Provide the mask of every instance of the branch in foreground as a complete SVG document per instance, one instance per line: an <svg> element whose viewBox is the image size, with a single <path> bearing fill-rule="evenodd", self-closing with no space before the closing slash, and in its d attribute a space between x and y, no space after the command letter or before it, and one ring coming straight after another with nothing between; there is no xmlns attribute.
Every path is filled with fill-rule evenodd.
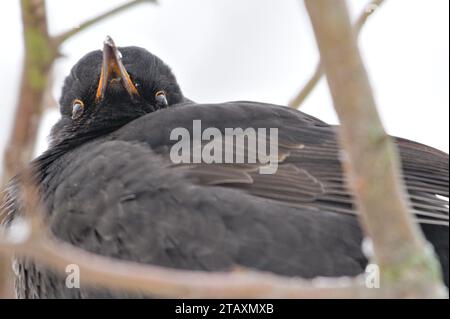
<svg viewBox="0 0 450 319"><path fill-rule="evenodd" d="M320 60L317 65L313 74L306 84L293 99L289 102L288 106L294 108L299 108L303 103L316 86L322 77L324 70ZM354 26L355 34L358 36L369 17L382 5L385 0L373 0L368 4L358 18Z"/></svg>
<svg viewBox="0 0 450 319"><path fill-rule="evenodd" d="M107 288L170 298L366 298L417 297L415 287L407 286L389 287L377 289L370 289L365 287L363 277L347 278L319 278L311 280L285 277L269 273L249 270L240 270L232 272L210 272L179 270L112 259L94 254L55 239L47 235L43 228L30 227L32 231L24 242L0 242L0 252L25 256L64 275L67 265L74 264L79 265L82 285L99 285ZM444 290L441 296L446 296ZM34 225L38 224L35 219Z"/></svg>
<svg viewBox="0 0 450 319"><path fill-rule="evenodd" d="M52 41L54 46L58 47L64 42L75 35L83 31L91 26L100 22L110 17L126 10L132 7L145 2L153 3L157 4L157 0L132 0L134 1L129 1L100 15L84 22L80 24L78 28L71 29L57 36L53 37Z"/></svg>
<svg viewBox="0 0 450 319"><path fill-rule="evenodd" d="M346 298L365 297L376 291L364 288L362 280L354 279L323 279L310 282L299 279L293 279L260 272L242 270L226 273L209 273L205 272L180 270L116 260L99 256L42 235L37 236L33 235L33 240L27 241L21 244L0 244L0 251L26 256L64 275L67 265L75 264L80 267L81 285L98 285L109 288L164 297L181 298Z"/></svg>
<svg viewBox="0 0 450 319"><path fill-rule="evenodd" d="M13 222L12 229L14 229L14 223L20 223L22 230L22 236L18 236L10 229L3 234L0 231L0 251L10 256L14 254L30 258L64 275L67 265L74 264L78 265L80 269L81 281L83 285L99 285L110 289L141 293L162 297L183 298L368 298L415 297L416 287L403 285L396 287L392 286L379 289L366 288L363 276L352 278L319 278L312 280L286 277L264 272L242 269L232 272L209 272L180 270L113 259L93 254L53 238L47 231L42 218L44 212L40 204L37 188L26 179L22 184L22 191L25 214L22 218ZM441 294L445 296L445 289ZM14 236L8 235L8 231Z"/></svg>
<svg viewBox="0 0 450 319"><path fill-rule="evenodd" d="M423 292L423 297L438 296L443 285L440 279L439 264L427 245L419 228L413 221L409 212L410 207L403 182L399 177L399 169L400 165L397 152L390 138L385 132L377 111L370 84L356 42L356 38L349 19L346 2L329 0L304 0L310 16L335 107L342 124L339 131L342 146L348 156L348 162L344 163L347 175L357 200L365 230L373 242L376 263L380 266L382 283L415 282L422 285L424 290L431 291L431 296Z"/></svg>

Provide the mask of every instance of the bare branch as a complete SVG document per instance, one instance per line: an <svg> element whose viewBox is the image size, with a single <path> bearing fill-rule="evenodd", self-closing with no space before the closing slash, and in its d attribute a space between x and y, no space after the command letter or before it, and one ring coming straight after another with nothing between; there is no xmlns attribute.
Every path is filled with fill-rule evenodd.
<svg viewBox="0 0 450 319"><path fill-rule="evenodd" d="M126 10L130 8L139 4L147 2L156 4L158 0L132 0L134 1L129 1L98 16L88 20L80 24L79 27L68 30L59 35L53 37L52 41L55 47L58 47L64 42L75 35L81 32L95 24L96 24L110 17Z"/></svg>
<svg viewBox="0 0 450 319"><path fill-rule="evenodd" d="M322 63L319 61L313 74L302 89L299 92L288 104L289 107L296 108L300 108L300 107L306 99L316 86L321 79L323 75L323 70Z"/></svg>
<svg viewBox="0 0 450 319"><path fill-rule="evenodd" d="M45 213L40 202L37 187L33 184L31 171L26 170L21 179L21 198L25 215L20 218L16 223L21 223L22 232L28 235L23 237L14 234L14 222L8 230L0 229L0 252L7 256L18 255L33 259L37 262L63 274L68 264L75 264L79 266L83 284L90 285L100 285L104 287L142 293L164 297L255 298L271 297L314 298L324 297L345 298L367 295L369 290L364 288L362 278L345 279L320 279L309 282L304 280L278 276L271 274L241 269L235 272L211 273L171 269L125 261L116 260L91 253L58 240L48 233L43 221Z"/></svg>
<svg viewBox="0 0 450 319"><path fill-rule="evenodd" d="M7 256L7 255L0 254L0 298L5 299L9 299L14 298L14 294L13 289L10 288L13 287L13 279L11 268L11 264L10 260ZM1 247L0 250L1 252Z"/></svg>
<svg viewBox="0 0 450 319"><path fill-rule="evenodd" d="M379 117L369 81L356 42L355 32L351 26L345 1L323 0L304 0L310 16L335 107L342 125L339 132L342 146L349 159L344 165L359 206L363 224L373 243L375 254L375 262L380 266L382 278L385 282L413 282L422 283L424 287L441 287L439 264L428 247L417 225L413 222L403 182L399 177L399 159L394 145L384 129Z"/></svg>
<svg viewBox="0 0 450 319"><path fill-rule="evenodd" d="M299 108L316 86L322 77L323 73L323 68L320 59L317 65L313 74L296 96L289 102L288 106L294 108ZM353 27L357 36L359 35L368 18L382 5L385 0L373 0L368 4L366 5L363 11L358 18Z"/></svg>
<svg viewBox="0 0 450 319"><path fill-rule="evenodd" d="M80 28L68 31L54 38L49 36L47 25L45 0L20 0L21 7L23 31L23 37L25 48L25 54L23 63L20 89L13 127L4 156L4 162L3 173L0 180L1 189L5 186L10 179L24 168L31 159L34 150L38 128L45 105L53 105L55 101L51 96L51 71L54 61L60 56L59 47L65 40L92 25L139 3L150 2L156 3L156 0L142 0L130 1L98 17L85 22ZM0 255L0 296L4 296L9 281L4 279L9 268L8 261Z"/></svg>
<svg viewBox="0 0 450 319"><path fill-rule="evenodd" d="M179 270L112 259L96 255L46 236L43 228L31 227L33 230L29 239L19 244L0 241L0 252L26 256L64 275L67 265L74 264L79 266L83 285L99 285L107 288L172 298L362 298L415 297L415 289L408 286L404 286L397 288L370 289L365 287L363 277L349 278L318 278L310 281L302 279L285 277L263 272L247 270L240 270L232 272L210 272ZM441 297L445 297L444 289Z"/></svg>
<svg viewBox="0 0 450 319"><path fill-rule="evenodd" d="M286 277L264 272L242 269L231 272L209 272L180 270L119 260L94 254L60 241L50 235L44 225L43 219L44 213L39 201L38 190L31 182L30 173L24 179L22 185L22 196L25 210L34 210L33 214L27 213L25 220L28 229L28 235L19 240L14 236L9 235L8 231L0 232L0 252L10 256L14 254L30 258L64 275L67 265L74 264L79 266L83 285L98 285L112 289L140 293L144 293L161 297L184 298L362 298L415 297L416 288L405 285L397 287L384 287L380 289L370 289L365 286L365 281L363 276L352 278L318 278L311 280ZM446 297L444 289L441 296Z"/></svg>
<svg viewBox="0 0 450 319"><path fill-rule="evenodd" d="M371 2L367 4L363 10L355 23L353 27L356 35L359 35L363 27L368 19L374 12L378 10L385 0L372 0Z"/></svg>
<svg viewBox="0 0 450 319"><path fill-rule="evenodd" d="M47 26L45 0L20 0L21 9L25 52L23 61L21 79L14 119L7 146L4 153L3 173L0 179L0 190L20 170L27 165L32 156L40 118L42 113L41 103L43 98L43 92L46 85L48 72L56 54L51 47L47 45L49 40ZM10 264L8 259L0 255L0 296L10 297Z"/></svg>
<svg viewBox="0 0 450 319"><path fill-rule="evenodd" d="M44 235L43 228L36 234L37 227L29 237L33 239L17 244L13 244L0 240L0 251L9 255L13 254L26 256L64 275L67 265L74 264L79 266L83 285L98 285L112 289L172 298L391 298L395 297L412 298L417 297L417 287L409 285L388 286L377 289L366 288L363 276L352 278L318 278L311 280L285 277L263 272L248 270L240 270L232 272L210 272L179 270L118 260L96 255ZM446 290L442 289L440 297L446 298Z"/></svg>
<svg viewBox="0 0 450 319"><path fill-rule="evenodd" d="M196 271L179 270L116 260L96 255L47 237L38 238L34 237L33 241L28 241L19 246L0 244L0 249L33 258L37 262L41 263L63 274L68 264L77 264L80 268L81 280L84 285L99 285L109 288L150 294L162 297L203 298L344 298L349 298L357 296L365 296L370 290L365 288L358 279L324 279L311 282L279 276L267 273L248 271L239 271L227 273L211 273Z"/></svg>

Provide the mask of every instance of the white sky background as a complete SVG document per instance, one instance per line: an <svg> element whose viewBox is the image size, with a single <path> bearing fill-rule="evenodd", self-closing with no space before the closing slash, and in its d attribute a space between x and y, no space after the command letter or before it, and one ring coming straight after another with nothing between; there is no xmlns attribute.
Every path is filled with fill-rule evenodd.
<svg viewBox="0 0 450 319"><path fill-rule="evenodd" d="M119 46L135 45L147 48L171 66L186 96L198 102L223 102L233 100L252 100L285 105L311 75L319 58L309 21L305 10L300 0L160 0L160 6L143 4L97 25L73 38L63 46L62 51L67 57L58 61L55 66L54 95L58 100L63 80L74 63L87 52L101 48L105 35L111 35ZM418 141L449 152L449 0L387 0L385 4L368 22L360 38L361 47L384 123L390 134ZM0 30L2 45L0 52L0 155L4 150L13 117L20 76L21 61L23 53L19 0L1 2ZM123 2L125 0L47 0L49 26L52 34L58 33ZM324 79L306 102L302 110L330 123L338 123L325 82ZM53 111L47 114L39 134L38 153L45 149L49 129L58 118L58 113ZM350 8L355 18L364 7L368 0L349 0Z"/></svg>

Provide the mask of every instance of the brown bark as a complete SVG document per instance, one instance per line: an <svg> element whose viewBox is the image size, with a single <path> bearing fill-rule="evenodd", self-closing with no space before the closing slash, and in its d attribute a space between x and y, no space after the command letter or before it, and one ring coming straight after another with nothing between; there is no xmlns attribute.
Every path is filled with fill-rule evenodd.
<svg viewBox="0 0 450 319"><path fill-rule="evenodd" d="M59 48L62 43L79 32L111 16L138 4L146 2L155 4L157 0L137 0L129 1L81 24L81 28L70 30L53 38L49 35L48 31L45 0L21 0L21 5L24 47L25 51L22 68L21 81L12 131L4 155L3 174L0 180L1 190L5 187L10 179L25 168L32 158L35 148L36 138L43 110L45 106L43 102L45 93L49 88L49 73L54 62L59 55ZM10 280L8 275L10 267L8 258L0 255L0 296L13 296L9 292ZM3 219L0 213L0 224Z"/></svg>
<svg viewBox="0 0 450 319"><path fill-rule="evenodd" d="M445 288L438 295L433 286L417 289L415 281L393 283L376 289L367 287L364 275L353 278L318 278L311 280L281 276L265 272L241 268L231 272L207 272L176 269L115 259L94 254L56 239L49 234L42 217L46 214L39 202L38 188L31 183L30 174L26 174L22 185L23 202L29 229L28 236L20 241L0 232L0 252L7 254L15 253L34 259L37 263L55 270L64 275L67 265L76 264L79 268L80 281L83 286L96 285L107 288L163 297L182 298L401 298L417 298L423 296L446 297Z"/></svg>
<svg viewBox="0 0 450 319"><path fill-rule="evenodd" d="M42 109L42 100L48 75L48 70L54 59L54 51L50 45L46 17L45 0L21 0L23 35L25 54L22 67L21 83L13 128L4 156L4 163L2 181L1 185L5 185L14 175L26 166L32 157ZM5 297L12 297L11 282L11 268L8 256L0 256L0 294Z"/></svg>
<svg viewBox="0 0 450 319"><path fill-rule="evenodd" d="M21 83L15 117L13 127L5 154L4 168L3 173L3 186L13 176L28 164L34 151L35 138L37 134L40 119L42 111L42 100L48 77L48 71L55 58L55 49L51 45L47 25L45 5L45 0L21 0L24 45L25 49L25 54L22 69Z"/></svg>
<svg viewBox="0 0 450 319"><path fill-rule="evenodd" d="M360 215L367 234L372 239L375 255L375 261L380 267L382 284L388 284L415 282L428 292L430 287L440 288L442 284L440 277L439 264L426 244L422 233L412 219L403 181L400 177L400 165L397 151L389 136L385 132L378 113L367 74L356 43L356 35L351 26L345 1L325 0L304 0L311 19L328 83L341 124L339 135L342 147L348 158L344 164L359 207Z"/></svg>

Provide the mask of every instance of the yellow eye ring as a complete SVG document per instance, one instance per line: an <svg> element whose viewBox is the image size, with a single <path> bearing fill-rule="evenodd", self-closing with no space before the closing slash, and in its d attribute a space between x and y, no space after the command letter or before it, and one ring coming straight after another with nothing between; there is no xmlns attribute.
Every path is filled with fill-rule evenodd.
<svg viewBox="0 0 450 319"><path fill-rule="evenodd" d="M157 92L156 91L155 97L157 97L161 95L165 95L164 96L166 95L165 91L161 90Z"/></svg>
<svg viewBox="0 0 450 319"><path fill-rule="evenodd" d="M72 119L75 120L79 118L80 118L84 111L84 104L81 100L77 99L75 99L72 103Z"/></svg>
<svg viewBox="0 0 450 319"><path fill-rule="evenodd" d="M159 108L168 106L168 102L165 91L159 90L161 91L156 92L155 97L157 107Z"/></svg>

